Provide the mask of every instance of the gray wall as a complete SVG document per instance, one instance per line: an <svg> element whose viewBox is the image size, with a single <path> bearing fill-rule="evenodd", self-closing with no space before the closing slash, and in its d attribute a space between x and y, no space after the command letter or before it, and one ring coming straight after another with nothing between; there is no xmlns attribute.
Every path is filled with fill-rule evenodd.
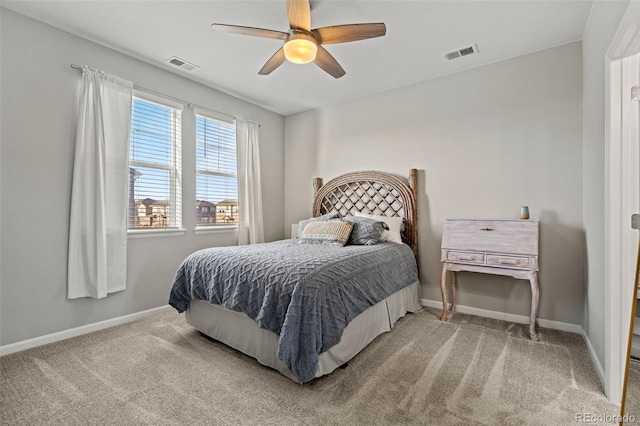
<svg viewBox="0 0 640 426"><path fill-rule="evenodd" d="M383 170L405 177L412 167L419 168L419 238L421 279L424 299L439 300L440 246L444 218L517 218L520 205L529 205L533 219L541 219L541 295L539 318L581 325L583 316L585 239L582 221L582 67L581 42L576 42L333 106L285 117L285 235L290 224L309 216L312 196L311 179L316 176L329 179L348 171L368 169ZM528 315L530 299L529 282L509 278L461 272L458 286L459 304L507 313Z"/></svg>
<svg viewBox="0 0 640 426"><path fill-rule="evenodd" d="M86 299L66 300L66 275L70 196L75 134L75 106L80 72L70 68L70 64L88 64L132 81L137 85L222 112L251 119L260 123L261 163L270 165L262 169L266 240L283 238L284 118L279 115L178 76L5 9L1 9L1 90L1 189L0 344L4 345L55 332L166 305L172 278L182 259L199 248L235 244L235 233L193 235L195 213L190 210L188 200L195 198L194 179L194 147L188 136L194 133L192 112L186 109L183 118L183 174L184 224L187 229L185 236L129 239L128 288L100 300Z"/></svg>
<svg viewBox="0 0 640 426"><path fill-rule="evenodd" d="M593 5L583 39L583 132L584 136L583 147L583 218L586 235L586 264L585 277L586 287L584 317L583 324L587 335L603 367L605 363L605 180L605 131L604 127L605 113L605 55L614 34L629 3L625 1L600 2L596 1Z"/></svg>

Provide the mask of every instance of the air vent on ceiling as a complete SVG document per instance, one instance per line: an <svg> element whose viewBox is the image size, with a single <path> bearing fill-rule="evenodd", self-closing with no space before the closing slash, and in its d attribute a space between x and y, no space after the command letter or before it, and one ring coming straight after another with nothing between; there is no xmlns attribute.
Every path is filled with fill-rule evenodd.
<svg viewBox="0 0 640 426"><path fill-rule="evenodd" d="M473 45L462 49L450 52L449 52L444 55L447 60L450 60L476 53L478 53L477 45Z"/></svg>
<svg viewBox="0 0 640 426"><path fill-rule="evenodd" d="M171 58L166 61L170 64L186 71L191 71L197 68L199 68L198 66L175 56Z"/></svg>

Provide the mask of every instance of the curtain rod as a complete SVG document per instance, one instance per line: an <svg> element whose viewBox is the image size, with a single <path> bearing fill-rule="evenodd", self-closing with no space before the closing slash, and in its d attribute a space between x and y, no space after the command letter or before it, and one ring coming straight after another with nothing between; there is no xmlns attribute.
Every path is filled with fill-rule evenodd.
<svg viewBox="0 0 640 426"><path fill-rule="evenodd" d="M237 117L214 110L210 108L205 107L189 102L179 98L174 97L149 89L133 84L134 88L141 90L163 97L168 98L174 101L181 103L186 104L189 109L197 108L205 110L236 120ZM74 64L70 64L71 68L75 69L82 70L82 66ZM261 128L261 124L252 120L244 119L247 121L256 124Z"/></svg>

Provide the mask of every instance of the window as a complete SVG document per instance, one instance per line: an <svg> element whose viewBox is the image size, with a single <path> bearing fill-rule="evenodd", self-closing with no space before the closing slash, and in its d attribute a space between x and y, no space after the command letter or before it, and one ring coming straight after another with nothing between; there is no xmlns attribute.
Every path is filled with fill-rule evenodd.
<svg viewBox="0 0 640 426"><path fill-rule="evenodd" d="M181 227L181 111L181 106L173 105L168 101L144 94L135 93L133 100L131 116L129 182L129 205L128 230L153 230L176 229Z"/></svg>
<svg viewBox="0 0 640 426"><path fill-rule="evenodd" d="M238 194L237 171L236 138L236 127L235 120L202 115L196 112L196 226L201 227L207 227L238 224Z"/></svg>

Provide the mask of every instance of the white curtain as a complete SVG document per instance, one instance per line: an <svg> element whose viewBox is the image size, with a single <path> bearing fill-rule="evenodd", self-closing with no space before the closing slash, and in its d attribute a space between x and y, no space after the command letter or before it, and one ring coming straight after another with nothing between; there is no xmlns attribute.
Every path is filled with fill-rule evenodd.
<svg viewBox="0 0 640 426"><path fill-rule="evenodd" d="M259 157L259 128L258 124L242 119L237 119L237 126L238 183L239 201L238 245L261 243L264 241L261 175Z"/></svg>
<svg viewBox="0 0 640 426"><path fill-rule="evenodd" d="M128 189L129 179L129 138L133 83L83 65L79 102L71 205L68 262L68 299L85 297L102 298L113 292L124 290L126 285Z"/></svg>

